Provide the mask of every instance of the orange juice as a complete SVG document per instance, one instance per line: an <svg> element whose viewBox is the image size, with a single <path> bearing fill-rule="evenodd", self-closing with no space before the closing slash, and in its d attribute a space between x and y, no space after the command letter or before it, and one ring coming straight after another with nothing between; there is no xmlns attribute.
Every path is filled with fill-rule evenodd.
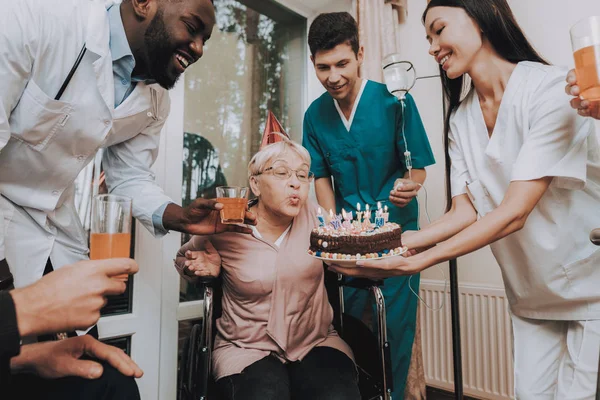
<svg viewBox="0 0 600 400"><path fill-rule="evenodd" d="M578 81L578 85L581 90L581 98L592 101L600 101L600 45L595 45L582 48L574 53L575 63Z"/></svg>
<svg viewBox="0 0 600 400"><path fill-rule="evenodd" d="M246 198L217 198L218 202L223 204L224 206L220 212L221 218L221 222L224 224L239 224L244 223L245 212L247 207L247 202Z"/></svg>
<svg viewBox="0 0 600 400"><path fill-rule="evenodd" d="M129 258L130 256L131 233L116 233L112 234L106 233L91 233L90 242L90 260L97 260L115 258ZM128 280L128 275L120 275L114 277L118 279L125 280Z"/></svg>

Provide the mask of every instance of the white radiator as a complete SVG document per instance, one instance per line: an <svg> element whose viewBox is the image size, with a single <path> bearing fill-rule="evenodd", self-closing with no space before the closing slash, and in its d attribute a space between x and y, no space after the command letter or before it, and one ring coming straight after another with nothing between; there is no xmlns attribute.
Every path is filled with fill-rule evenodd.
<svg viewBox="0 0 600 400"><path fill-rule="evenodd" d="M511 323L508 311L508 305L503 289L475 286L461 285L459 289L460 293L460 320L462 351L462 363L464 390L465 394L477 398L495 400L513 399L513 368ZM453 373L450 299L448 286L445 296L447 301L441 311L431 311L421 303L420 310L425 375L428 385L451 391L454 387ZM420 294L430 307L438 308L444 296L444 281L421 280Z"/></svg>

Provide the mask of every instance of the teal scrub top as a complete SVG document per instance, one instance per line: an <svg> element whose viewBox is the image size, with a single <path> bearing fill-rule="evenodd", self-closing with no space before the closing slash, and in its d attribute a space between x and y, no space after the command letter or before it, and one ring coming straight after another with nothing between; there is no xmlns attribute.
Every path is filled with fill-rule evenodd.
<svg viewBox="0 0 600 400"><path fill-rule="evenodd" d="M337 212L341 213L341 209L356 211L356 206L359 202L363 212L367 203L374 210L380 201L382 206L387 205L390 213L389 220L401 224L405 230L416 230L418 226L418 203L416 197L404 208L397 207L389 202L389 195L396 179L402 178L407 171L404 154L406 150L401 130L403 119L406 138L414 169L422 169L435 163L434 157L416 105L410 94L406 95L404 113L400 102L389 93L385 85L372 81L367 81L357 106L350 130L347 130L334 104L334 100L327 92L314 101L305 113L303 129L303 146L309 151L312 161L311 169L316 178L333 177ZM375 220L373 212L371 220Z"/></svg>

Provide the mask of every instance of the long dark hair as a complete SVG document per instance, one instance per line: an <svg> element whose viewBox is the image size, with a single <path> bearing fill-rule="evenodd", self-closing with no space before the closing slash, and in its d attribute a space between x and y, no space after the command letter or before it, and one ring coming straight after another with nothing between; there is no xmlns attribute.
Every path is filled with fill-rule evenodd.
<svg viewBox="0 0 600 400"><path fill-rule="evenodd" d="M522 61L533 61L548 65L549 63L541 57L529 42L518 24L506 0L431 0L424 11L422 19L424 24L428 12L431 8L441 6L462 8L476 23L497 53L506 60L515 64ZM447 210L451 209L450 170L451 162L448 152L448 141L450 116L460 106L464 92L473 87L472 82L467 81L464 76L454 79L449 79L440 65L440 75L447 106L444 130L444 140L446 175L446 186Z"/></svg>

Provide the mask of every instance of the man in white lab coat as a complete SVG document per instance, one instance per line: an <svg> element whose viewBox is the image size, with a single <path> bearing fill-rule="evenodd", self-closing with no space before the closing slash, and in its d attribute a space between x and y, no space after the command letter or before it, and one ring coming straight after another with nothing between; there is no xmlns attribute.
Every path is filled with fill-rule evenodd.
<svg viewBox="0 0 600 400"><path fill-rule="evenodd" d="M75 178L101 148L105 148L103 162L109 192L133 198L133 215L158 238L172 229L192 233L205 233L229 229L219 223L215 212L216 202L199 199L184 209L174 204L155 183L151 167L157 156L160 133L169 112L169 97L167 93L187 67L202 56L204 42L209 39L215 22L214 9L211 0L127 0L123 2L107 0L0 0L0 160L0 260L6 259L18 288L41 279L44 272L87 258L88 246L73 200ZM86 399L95 397L86 393Z"/></svg>

